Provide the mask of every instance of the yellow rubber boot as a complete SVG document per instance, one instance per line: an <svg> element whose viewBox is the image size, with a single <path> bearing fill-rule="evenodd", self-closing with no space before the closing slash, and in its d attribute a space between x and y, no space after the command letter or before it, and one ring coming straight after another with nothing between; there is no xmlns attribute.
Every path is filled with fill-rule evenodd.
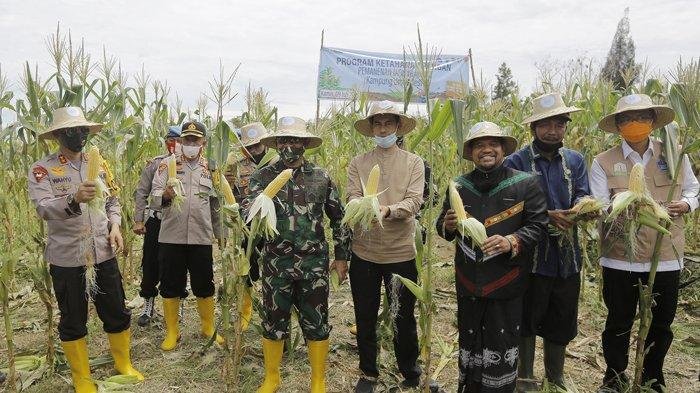
<svg viewBox="0 0 700 393"><path fill-rule="evenodd" d="M197 298L197 307L201 323L201 334L207 338L211 338L215 331L214 320L214 297L208 297L206 298ZM224 338L217 333L216 336L216 343L220 345L224 345Z"/></svg>
<svg viewBox="0 0 700 393"><path fill-rule="evenodd" d="M97 387L92 381L89 365L89 360L86 341L84 337L80 339L71 341L63 341L62 344L67 361L71 370L73 385L76 393L93 393L97 392Z"/></svg>
<svg viewBox="0 0 700 393"><path fill-rule="evenodd" d="M245 331L248 329L249 323L252 317L253 305L251 296L247 288L243 293L242 305L240 314L242 330Z"/></svg>
<svg viewBox="0 0 700 393"><path fill-rule="evenodd" d="M166 331L166 335L161 345L161 349L165 351L170 351L176 348L179 337L179 318L178 314L181 300L180 298L163 298L163 309Z"/></svg>
<svg viewBox="0 0 700 393"><path fill-rule="evenodd" d="M308 347L308 355L311 368L311 374L310 393L326 393L325 380L326 361L329 348L329 343L328 339L320 341L313 341L309 340L307 343Z"/></svg>
<svg viewBox="0 0 700 393"><path fill-rule="evenodd" d="M263 337L262 344L264 357L265 373L264 381L256 393L274 393L278 390L281 381L280 374L280 367L284 345L284 340L270 340Z"/></svg>
<svg viewBox="0 0 700 393"><path fill-rule="evenodd" d="M126 375L135 376L140 381L144 381L144 376L132 366L130 358L130 330L128 329L118 333L112 333L108 334L108 338L112 355L114 360L114 366L118 373L122 375Z"/></svg>

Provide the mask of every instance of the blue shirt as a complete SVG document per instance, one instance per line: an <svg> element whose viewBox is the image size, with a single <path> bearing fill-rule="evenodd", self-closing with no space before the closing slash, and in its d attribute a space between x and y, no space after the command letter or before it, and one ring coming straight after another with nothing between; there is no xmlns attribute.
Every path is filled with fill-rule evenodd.
<svg viewBox="0 0 700 393"><path fill-rule="evenodd" d="M567 210L574 206L579 199L591 194L585 160L579 152L562 147L555 153L551 160L542 155L534 145L530 144L512 154L506 158L504 166L538 175L539 182L547 198L548 210ZM551 277L559 277L566 278L580 271L582 257L578 237L578 228L574 225L572 237L561 234L550 225L549 236L539 242L533 255L533 273Z"/></svg>

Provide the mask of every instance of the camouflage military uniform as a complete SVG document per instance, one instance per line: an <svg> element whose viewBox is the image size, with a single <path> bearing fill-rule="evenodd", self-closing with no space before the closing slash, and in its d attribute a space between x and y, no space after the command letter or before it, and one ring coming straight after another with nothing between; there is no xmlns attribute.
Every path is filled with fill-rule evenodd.
<svg viewBox="0 0 700 393"><path fill-rule="evenodd" d="M293 176L274 198L276 210L279 235L263 243L262 288L264 311L262 317L263 336L271 341L287 338L292 305L299 311L300 323L305 337L310 340L326 340L331 329L328 323L328 245L325 239L323 220L324 211L330 220L333 236L335 259L347 261L350 235L349 228L340 225L344 212L337 189L326 171L305 161L302 166L294 171ZM248 201L252 201L286 166L280 161L255 172L250 179L250 193Z"/></svg>

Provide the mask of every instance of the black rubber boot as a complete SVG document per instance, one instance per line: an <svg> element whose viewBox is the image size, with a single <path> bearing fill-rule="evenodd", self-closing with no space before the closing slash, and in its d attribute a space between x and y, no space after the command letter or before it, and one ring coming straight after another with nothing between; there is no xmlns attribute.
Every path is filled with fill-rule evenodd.
<svg viewBox="0 0 700 393"><path fill-rule="evenodd" d="M548 381L560 388L566 389L563 376L565 357L565 353L566 347L562 345L557 344L544 340L544 356L545 374Z"/></svg>
<svg viewBox="0 0 700 393"><path fill-rule="evenodd" d="M518 349L518 379L516 383L516 390L518 393L535 392L540 390L535 379L533 368L534 364L535 350L535 336L531 336L529 337L521 337Z"/></svg>

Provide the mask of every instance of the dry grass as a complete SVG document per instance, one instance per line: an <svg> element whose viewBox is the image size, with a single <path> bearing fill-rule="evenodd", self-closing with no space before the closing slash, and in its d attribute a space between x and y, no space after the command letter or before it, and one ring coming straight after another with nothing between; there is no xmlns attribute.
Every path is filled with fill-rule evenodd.
<svg viewBox="0 0 700 393"><path fill-rule="evenodd" d="M139 309L134 310L132 356L134 363L146 376L146 381L134 387L134 392L222 392L221 369L224 354L214 346L200 353L205 341L198 335L198 320L195 301L190 297L186 303L185 321L182 325L183 338L178 349L170 353L164 353L158 348L163 335L160 318L146 328L138 327L135 322ZM565 371L571 385L578 392L594 392L602 377L604 368L599 334L604 323L605 309L598 299L598 291L593 283L587 283L579 315L579 335L569 347ZM330 315L333 327L327 375L329 392L351 392L359 374L357 366L358 358L355 341L348 328L354 321L349 284L345 283L338 292L331 292ZM687 393L700 391L698 372L700 368L700 345L698 341L700 317L681 306L674 324L676 335L666 362L667 381L671 392ZM434 340L441 339L449 343L457 339L455 320L456 307L454 293L453 267L446 262L451 260L452 245L440 241L437 250L437 261L435 271L438 310L434 327ZM15 342L19 353L42 352L44 343L42 318L43 308L38 298L33 292L25 291L24 295L14 300ZM302 342L293 353L286 355L282 367L283 387L280 393L307 392L309 369L305 348ZM242 362L242 392L254 392L263 377L260 335L252 328L245 334L246 352ZM384 347L380 353L381 384L383 391L401 392L397 384L401 381L391 350ZM90 356L95 357L109 353L106 339L96 314L92 308L89 328ZM68 370L62 370L53 377L43 379L26 391L31 392L71 392ZM455 391L457 386L457 364L454 356L436 378L447 391ZM111 366L93 367L93 377L103 379L113 375ZM535 375L542 377L541 343L539 339ZM127 297L133 299L138 296L137 282L128 282ZM439 353L434 353L434 364L438 363ZM2 349L0 357L4 359L6 348ZM433 345L433 351L439 351L439 345ZM297 326L293 334L300 332Z"/></svg>

